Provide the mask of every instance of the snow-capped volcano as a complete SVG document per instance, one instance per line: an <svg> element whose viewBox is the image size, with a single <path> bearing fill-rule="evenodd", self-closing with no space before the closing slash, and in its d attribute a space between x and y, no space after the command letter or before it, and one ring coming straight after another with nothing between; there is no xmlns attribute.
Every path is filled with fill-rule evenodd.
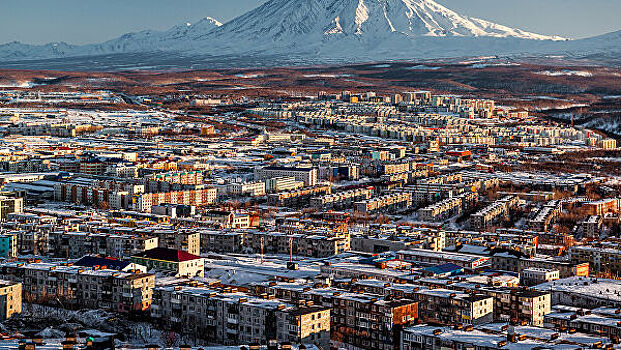
<svg viewBox="0 0 621 350"><path fill-rule="evenodd" d="M564 40L564 38L541 35L507 27L479 19L462 16L431 0L270 0L258 8L223 25L217 32L236 36L240 38L279 41L302 36L320 36L327 37L337 35L375 36L396 33L412 37L428 36L435 37L448 37L452 36L465 37L489 37L530 39L537 40Z"/></svg>
<svg viewBox="0 0 621 350"><path fill-rule="evenodd" d="M592 43L587 40L570 41L561 37L537 34L461 15L431 0L269 0L262 5L224 24L208 17L193 24L185 23L162 32L149 30L127 34L104 43L79 46L62 43L37 46L12 43L0 46L0 61L8 61L73 57L89 57L99 55L133 54L127 59L138 60L141 54L149 54L150 62L158 57L155 53L165 54L170 62L176 56L180 58L197 57L203 63L211 57L252 57L253 63L265 56L267 61L274 58L292 58L296 62L311 62L334 61L349 62L369 60L416 59L486 55L545 54L580 52L597 50L598 45L615 48L615 44L601 40Z"/></svg>

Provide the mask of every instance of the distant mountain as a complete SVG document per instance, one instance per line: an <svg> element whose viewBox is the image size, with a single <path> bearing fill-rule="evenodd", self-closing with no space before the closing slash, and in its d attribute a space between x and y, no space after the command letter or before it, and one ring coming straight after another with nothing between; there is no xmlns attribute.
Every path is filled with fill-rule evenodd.
<svg viewBox="0 0 621 350"><path fill-rule="evenodd" d="M0 62L119 55L116 61L131 60L139 62L145 54L158 53L167 60L167 67L175 65L173 57L178 56L180 61L192 58L208 61L210 57L234 57L236 65L245 57L251 57L250 62L263 65L279 60L308 63L338 62L351 62L369 60L418 59L488 55L553 54L562 53L587 55L599 53L621 52L621 34L615 33L595 38L572 41L561 37L537 34L461 15L431 0L270 0L257 8L224 24L208 17L194 24L182 24L163 32L149 30L128 34L100 44L77 46L64 43L55 43L39 46L27 45L15 42L0 46ZM148 55L149 62L156 62L158 55Z"/></svg>

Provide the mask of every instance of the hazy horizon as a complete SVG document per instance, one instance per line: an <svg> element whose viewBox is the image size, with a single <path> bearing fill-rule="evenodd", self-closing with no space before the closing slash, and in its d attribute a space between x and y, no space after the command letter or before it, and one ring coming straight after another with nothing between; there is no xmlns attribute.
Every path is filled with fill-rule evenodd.
<svg viewBox="0 0 621 350"><path fill-rule="evenodd" d="M165 30L175 25L187 22L193 23L208 15L224 23L262 4L266 0L229 0L225 4L212 0L134 0L130 2L118 0L109 0L105 2L98 2L71 0L32 0L27 3L21 2L11 2L2 5L4 10L0 15L0 43L16 41L34 44L62 41L74 44L96 43L108 40L129 32L145 30ZM435 0L439 3L461 14L484 19L512 27L547 35L559 35L571 38L583 38L603 34L621 29L618 23L618 15L621 11L621 1L601 0L592 0L588 2L581 0L548 0L544 2L532 0L511 1L507 0Z"/></svg>

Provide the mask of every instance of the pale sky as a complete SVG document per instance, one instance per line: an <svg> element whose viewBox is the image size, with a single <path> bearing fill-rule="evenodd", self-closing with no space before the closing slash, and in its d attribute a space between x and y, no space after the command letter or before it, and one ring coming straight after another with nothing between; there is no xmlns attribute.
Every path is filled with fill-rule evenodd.
<svg viewBox="0 0 621 350"><path fill-rule="evenodd" d="M114 38L128 32L148 29L165 30L176 24L198 21L201 17L210 16L225 22L263 3L266 0L40 0L14 1L4 0L0 6L0 43L15 41L38 44L54 41L63 41L76 44L95 43ZM579 38L597 35L621 29L621 0L435 0L441 4L459 13L542 34Z"/></svg>

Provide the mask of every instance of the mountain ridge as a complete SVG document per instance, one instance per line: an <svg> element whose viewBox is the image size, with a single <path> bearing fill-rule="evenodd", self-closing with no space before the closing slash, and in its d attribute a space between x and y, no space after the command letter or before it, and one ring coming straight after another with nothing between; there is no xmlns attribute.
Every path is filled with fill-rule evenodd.
<svg viewBox="0 0 621 350"><path fill-rule="evenodd" d="M206 17L193 24L188 23L176 25L165 31L146 30L126 34L99 44L73 45L62 42L39 45L30 45L17 42L0 45L0 61L38 60L106 55L158 53L182 57L241 56L268 57L283 55L312 59L318 62L334 60L353 62L364 60L419 59L484 55L544 54L571 53L590 54L601 51L607 53L621 51L621 37L610 33L608 37L597 37L590 39L570 40L557 36L547 36L505 26L481 19L461 15L431 0L270 0L256 8L225 23Z"/></svg>

